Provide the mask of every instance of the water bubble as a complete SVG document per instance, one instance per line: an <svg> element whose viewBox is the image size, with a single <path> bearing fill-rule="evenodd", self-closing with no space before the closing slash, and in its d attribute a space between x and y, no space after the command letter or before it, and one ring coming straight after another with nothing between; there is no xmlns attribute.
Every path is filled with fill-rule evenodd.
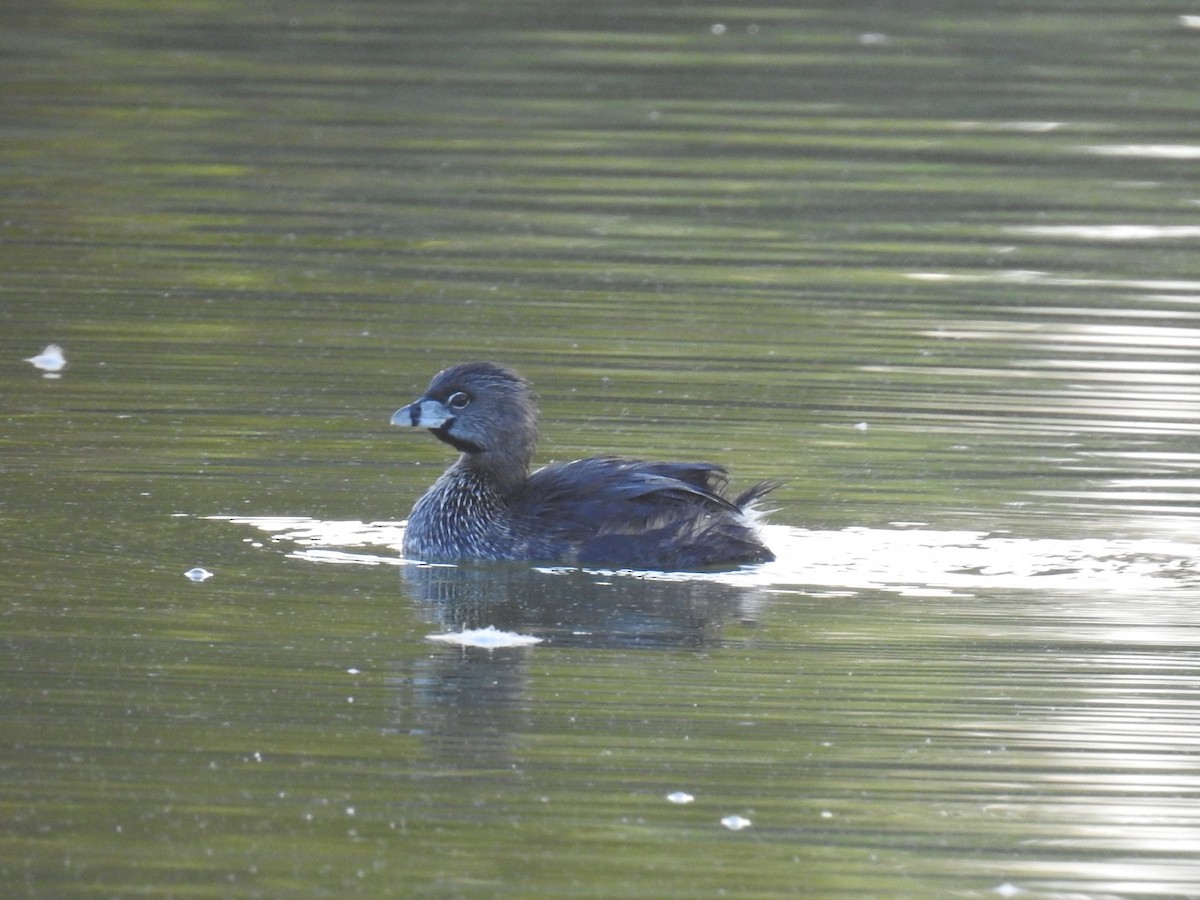
<svg viewBox="0 0 1200 900"><path fill-rule="evenodd" d="M56 373L62 370L67 364L61 346L57 344L49 344L39 354L24 360L30 363L40 370L49 373Z"/></svg>

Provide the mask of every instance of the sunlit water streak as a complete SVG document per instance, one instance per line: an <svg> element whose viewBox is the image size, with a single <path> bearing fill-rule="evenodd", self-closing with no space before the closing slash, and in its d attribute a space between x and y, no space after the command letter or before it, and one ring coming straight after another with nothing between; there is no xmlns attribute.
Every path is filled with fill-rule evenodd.
<svg viewBox="0 0 1200 900"><path fill-rule="evenodd" d="M1133 291L1161 291L1184 292L1195 295L1200 294L1200 281L1175 279L1133 279L1085 278L1056 275L1043 271L1012 269L973 273L909 272L906 277L917 281L975 283L1020 284L1036 286L1100 288L1111 288ZM1190 296L1189 300L1200 303L1200 296ZM1096 310L1089 309L1093 315Z"/></svg>
<svg viewBox="0 0 1200 900"><path fill-rule="evenodd" d="M1087 240L1100 240L1123 241L1192 238L1200 236L1200 226L1122 224L1120 225L1059 225L1014 227L1008 230L1012 233L1038 236L1075 238Z"/></svg>
<svg viewBox="0 0 1200 900"><path fill-rule="evenodd" d="M658 580L709 581L754 588L799 586L823 592L887 591L907 596L970 596L976 591L1004 589L1147 594L1200 585L1200 546L1171 538L1109 539L1030 539L1001 533L931 530L915 525L891 529L859 528L825 531L766 525L763 536L779 557L770 564L709 573L626 572L630 576ZM320 564L410 565L400 554L404 522L325 521L303 517L216 516L211 518L249 526L269 535L272 544L290 546L288 557Z"/></svg>
<svg viewBox="0 0 1200 900"><path fill-rule="evenodd" d="M1187 160L1200 158L1200 146L1187 144L1123 144L1119 145L1090 145L1082 148L1088 152L1098 155L1137 158Z"/></svg>

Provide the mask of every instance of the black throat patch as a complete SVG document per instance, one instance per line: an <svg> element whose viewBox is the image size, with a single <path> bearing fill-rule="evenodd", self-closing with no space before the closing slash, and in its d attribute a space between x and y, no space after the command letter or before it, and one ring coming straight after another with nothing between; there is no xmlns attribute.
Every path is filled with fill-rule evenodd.
<svg viewBox="0 0 1200 900"><path fill-rule="evenodd" d="M465 453L477 453L482 452L483 448L472 442L460 439L450 434L448 429L454 420L450 420L438 427L429 429L431 434L460 452Z"/></svg>

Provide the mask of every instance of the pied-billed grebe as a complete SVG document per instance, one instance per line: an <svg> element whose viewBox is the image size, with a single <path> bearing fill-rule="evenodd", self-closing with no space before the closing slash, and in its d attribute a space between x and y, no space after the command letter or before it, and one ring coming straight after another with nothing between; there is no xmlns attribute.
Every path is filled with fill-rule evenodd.
<svg viewBox="0 0 1200 900"><path fill-rule="evenodd" d="M478 560L521 560L667 570L683 570L771 561L775 557L758 536L753 505L776 485L763 481L730 500L721 493L727 478L724 468L708 463L659 463L609 457L597 457L550 465L528 474L537 436L537 412L527 381L513 371L493 363L477 362L450 367L436 375L422 397L392 414L391 425L425 427L462 455L412 507L402 549L406 556L427 561Z"/></svg>

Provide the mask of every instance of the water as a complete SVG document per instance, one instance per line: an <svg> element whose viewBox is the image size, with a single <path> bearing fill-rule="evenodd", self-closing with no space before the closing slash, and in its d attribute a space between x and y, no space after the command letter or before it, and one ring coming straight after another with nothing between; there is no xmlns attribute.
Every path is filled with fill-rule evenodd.
<svg viewBox="0 0 1200 900"><path fill-rule="evenodd" d="M3 371L0 761L4 775L0 878L9 896L774 896L1183 897L1197 894L1197 505L1200 281L1195 262L1194 23L1151 5L873 9L537 3L221 5L138 8L113 1L1 12L3 103L0 313ZM686 576L517 566L416 567L399 558L400 520L449 459L437 441L386 425L443 364L498 357L534 379L544 415L539 462L602 452L723 462L739 485L783 477L767 537L780 559L757 569ZM540 643L486 650L429 639L490 626ZM47 372L24 361L60 343L67 366Z"/></svg>

